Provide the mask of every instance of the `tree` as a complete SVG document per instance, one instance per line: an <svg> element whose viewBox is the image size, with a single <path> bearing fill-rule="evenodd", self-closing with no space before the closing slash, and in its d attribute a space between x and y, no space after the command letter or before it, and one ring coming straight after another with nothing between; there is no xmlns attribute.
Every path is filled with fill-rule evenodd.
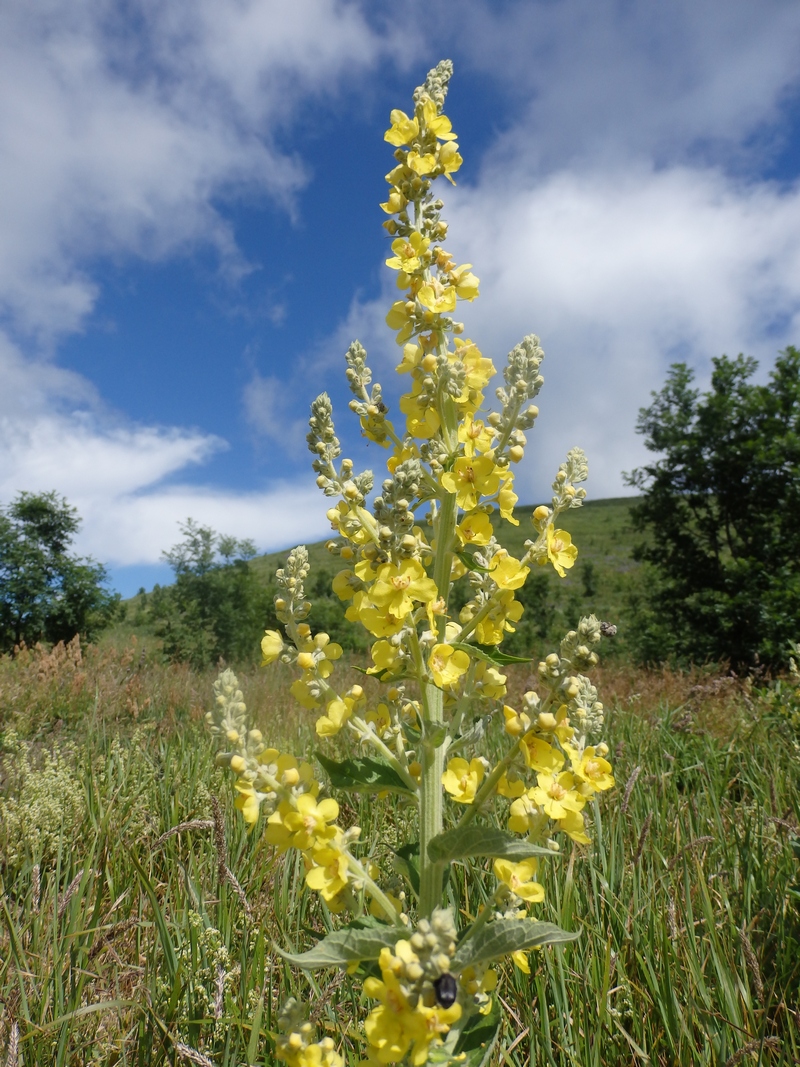
<svg viewBox="0 0 800 1067"><path fill-rule="evenodd" d="M37 494L22 492L9 506L0 509L0 651L7 652L23 641L30 645L38 641L55 642L71 640L77 633L89 640L113 619L120 598L103 587L107 577L105 568L91 559L75 557L68 551L80 523L76 510L54 492Z"/></svg>
<svg viewBox="0 0 800 1067"><path fill-rule="evenodd" d="M218 534L212 528L199 525L190 518L180 528L184 539L162 555L175 574L173 586L154 589L148 605L157 633L163 640L165 653L170 659L187 662L198 668L215 663L221 658L229 662L251 660L257 651L264 629L273 618L271 597L268 589L261 583L249 564L256 551L252 542Z"/></svg>
<svg viewBox="0 0 800 1067"><path fill-rule="evenodd" d="M800 351L791 346L779 356L766 386L752 382L757 362L744 356L715 358L710 390L702 395L692 386L693 372L684 364L674 364L662 391L653 394L653 404L641 410L636 431L645 435L647 448L663 457L626 477L644 496L632 510L635 529L649 535L637 548L636 556L646 564L644 592L639 605L639 650L645 659L728 660L739 669L758 662L779 663L785 660L786 646L800 631Z"/></svg>

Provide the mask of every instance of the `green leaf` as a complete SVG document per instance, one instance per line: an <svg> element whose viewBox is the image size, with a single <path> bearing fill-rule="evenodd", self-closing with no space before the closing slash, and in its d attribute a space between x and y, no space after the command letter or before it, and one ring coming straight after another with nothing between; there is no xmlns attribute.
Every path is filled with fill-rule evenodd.
<svg viewBox="0 0 800 1067"><path fill-rule="evenodd" d="M498 647L489 645L480 645L463 642L452 642L452 647L465 651L471 656L499 666L521 663L529 663L533 660L528 657L517 657L500 651Z"/></svg>
<svg viewBox="0 0 800 1067"><path fill-rule="evenodd" d="M468 966L488 962L521 950L525 950L545 944L562 943L576 940L579 934L566 932L554 924L539 922L533 920L497 919L480 928L473 937L463 940L457 949L452 965L453 971L459 971Z"/></svg>
<svg viewBox="0 0 800 1067"><path fill-rule="evenodd" d="M454 553L457 557L468 570L487 574L490 573L490 569L476 562L473 555L464 551L458 551Z"/></svg>
<svg viewBox="0 0 800 1067"><path fill-rule="evenodd" d="M420 887L419 863L420 847L419 841L405 844L395 851L395 864L398 869L407 879L414 893L418 896Z"/></svg>
<svg viewBox="0 0 800 1067"><path fill-rule="evenodd" d="M399 793L410 796L417 796L392 766L384 761L363 757L349 759L339 762L334 761L320 753L316 753L316 757L328 774L334 787L364 793L388 792Z"/></svg>
<svg viewBox="0 0 800 1067"><path fill-rule="evenodd" d="M502 1020L497 997L494 997L490 1013L485 1016L477 1014L470 1019L460 1035L455 1048L455 1055L466 1057L459 1062L466 1067L482 1067L489 1062L501 1030Z"/></svg>
<svg viewBox="0 0 800 1067"><path fill-rule="evenodd" d="M518 861L535 856L553 857L554 853L549 849L535 845L524 839L495 828L469 825L462 828L457 828L434 837L428 844L428 857L432 862L447 863L467 857L484 856Z"/></svg>
<svg viewBox="0 0 800 1067"><path fill-rule="evenodd" d="M307 970L336 966L345 966L351 963L367 960L377 960L383 947L395 948L396 942L405 935L399 928L386 926L360 927L353 926L330 933L313 948L303 953L297 954L287 953L276 946L276 950L287 962Z"/></svg>

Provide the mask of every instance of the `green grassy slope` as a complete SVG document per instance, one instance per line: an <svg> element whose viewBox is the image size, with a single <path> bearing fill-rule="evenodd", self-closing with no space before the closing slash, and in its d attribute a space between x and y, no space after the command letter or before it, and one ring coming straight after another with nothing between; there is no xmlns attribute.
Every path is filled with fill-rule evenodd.
<svg viewBox="0 0 800 1067"><path fill-rule="evenodd" d="M562 515L558 524L570 532L579 552L575 567L561 580L552 567L536 567L527 582L526 611L517 635L510 640L508 647L521 653L543 641L552 641L582 616L591 612L621 628L619 647L623 648L626 617L626 595L639 565L631 558L635 538L630 523L630 508L634 498L613 498L589 502L582 507ZM330 593L331 579L344 565L326 551L324 541L307 546L311 564L310 592L315 603L315 624L330 626L341 610L338 601ZM514 509L520 523L517 527L494 515L497 539L516 557L523 555L525 540L533 536L531 521L532 505ZM286 559L287 550L259 557L251 564L266 583ZM354 626L351 637L361 636Z"/></svg>
<svg viewBox="0 0 800 1067"><path fill-rule="evenodd" d="M516 634L508 638L504 648L515 654L534 654L561 637L581 616L591 612L619 627L619 639L614 645L618 655L625 650L626 598L639 566L631 557L635 538L630 523L630 508L634 498L616 498L592 501L561 516L559 524L570 532L579 552L577 562L562 580L550 566L534 568L523 591L517 594L526 607ZM344 563L327 552L324 541L307 545L311 566L307 590L314 605L311 621L314 629L325 629L347 647L363 650L368 646L364 630L343 620L343 606L331 592L331 580ZM524 554L524 541L534 535L531 523L532 505L515 509L520 525L515 526L494 515L497 539L515 556ZM135 597L126 603L126 616L106 636L105 641L117 643L135 633L142 638L150 632L141 597ZM284 564L290 548L253 559L250 566L264 586L273 587L275 570ZM274 620L265 619L264 626L274 625ZM254 634L254 649L261 634Z"/></svg>

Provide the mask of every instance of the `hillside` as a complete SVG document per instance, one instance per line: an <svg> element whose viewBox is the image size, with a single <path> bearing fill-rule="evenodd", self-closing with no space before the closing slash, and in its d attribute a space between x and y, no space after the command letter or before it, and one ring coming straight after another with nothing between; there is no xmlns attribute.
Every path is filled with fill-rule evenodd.
<svg viewBox="0 0 800 1067"><path fill-rule="evenodd" d="M631 557L634 538L629 519L633 497L590 501L581 508L563 515L559 524L568 529L579 549L578 561L562 580L551 567L536 567L518 596L526 608L516 633L508 638L503 648L517 655L537 654L575 624L580 616L592 612L619 627L618 639L610 648L621 654L626 648L627 595L639 566ZM343 564L327 552L324 540L307 546L312 567L307 589L314 605L311 621L315 629L325 629L346 647L362 651L368 646L364 630L343 620L342 605L331 591L331 581ZM115 644L133 634L145 639L153 636L146 595L127 600L125 615L104 639ZM531 517L532 506L517 507L518 527L494 517L497 537L516 556L522 555L524 541L532 535ZM284 563L290 548L255 558L249 564L259 582L270 591L274 586L274 571ZM277 624L273 618L266 617L261 628L253 633L254 655L263 629Z"/></svg>

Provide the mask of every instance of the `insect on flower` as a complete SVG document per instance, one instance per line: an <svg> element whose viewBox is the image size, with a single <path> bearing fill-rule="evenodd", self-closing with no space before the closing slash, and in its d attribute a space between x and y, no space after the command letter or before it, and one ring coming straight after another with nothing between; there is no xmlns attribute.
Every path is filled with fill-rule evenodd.
<svg viewBox="0 0 800 1067"><path fill-rule="evenodd" d="M451 973L443 973L433 984L437 1002L442 1007L446 1009L452 1006L456 1002L458 991L457 979Z"/></svg>

